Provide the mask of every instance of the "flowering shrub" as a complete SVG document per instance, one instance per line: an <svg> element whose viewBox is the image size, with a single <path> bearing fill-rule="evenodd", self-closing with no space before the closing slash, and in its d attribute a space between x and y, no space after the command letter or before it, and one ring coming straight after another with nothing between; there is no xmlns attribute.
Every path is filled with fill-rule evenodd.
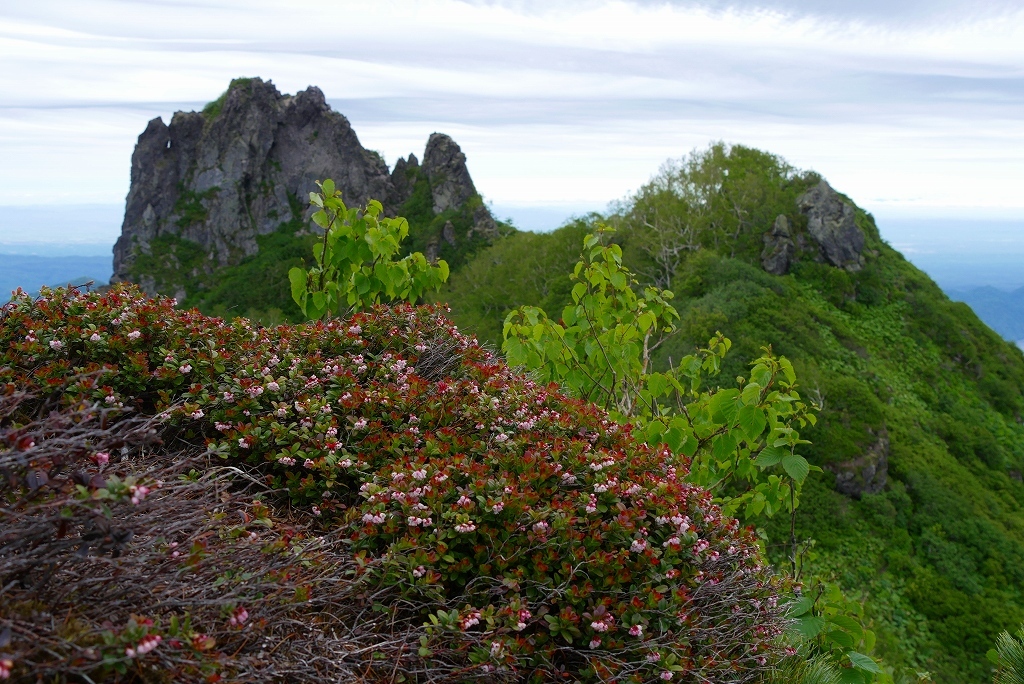
<svg viewBox="0 0 1024 684"><path fill-rule="evenodd" d="M47 290L38 301L20 295L4 308L0 328L0 388L28 390L70 406L89 402L150 412L165 421L164 438L200 444L227 461L256 467L271 487L284 489L328 529L341 529L351 540L359 576L402 591L405 601L381 608L386 611L410 610L429 620L418 652L424 659L454 648L481 671L564 673L586 679L751 681L779 654L782 626L776 581L760 557L752 533L721 513L708 492L684 481L688 460L644 446L595 406L564 397L515 373L456 330L437 308L381 307L341 320L263 330L241 319L228 322L174 309L170 300L148 300L133 288L120 286L103 295Z"/></svg>

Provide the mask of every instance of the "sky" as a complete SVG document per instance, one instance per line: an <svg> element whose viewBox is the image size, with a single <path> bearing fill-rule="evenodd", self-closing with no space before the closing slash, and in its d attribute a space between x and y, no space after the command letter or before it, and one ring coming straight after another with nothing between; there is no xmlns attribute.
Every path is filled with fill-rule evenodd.
<svg viewBox="0 0 1024 684"><path fill-rule="evenodd" d="M1024 242L1024 0L880 0L638 1L568 0L521 1L389 0L361 2L54 0L0 1L0 244L26 238L24 224L3 217L31 205L123 207L134 143L150 118L198 108L219 95L233 76L261 76L289 93L317 84L335 109L349 117L364 146L381 152L389 164L413 151L419 156L433 131L449 133L464 149L476 186L498 213L541 225L546 217L601 208L645 183L664 161L719 140L759 147L780 155L799 168L813 169L878 217L892 220L1001 221ZM116 237L118 226L76 231L65 222L40 220L32 240L66 240L105 231Z"/></svg>

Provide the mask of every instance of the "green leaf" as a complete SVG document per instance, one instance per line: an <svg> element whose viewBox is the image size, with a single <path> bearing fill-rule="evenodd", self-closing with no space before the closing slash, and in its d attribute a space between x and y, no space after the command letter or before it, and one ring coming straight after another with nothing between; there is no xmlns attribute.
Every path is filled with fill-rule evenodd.
<svg viewBox="0 0 1024 684"><path fill-rule="evenodd" d="M778 447L765 447L760 453L754 462L759 468L765 468L776 465L781 462L787 451Z"/></svg>
<svg viewBox="0 0 1024 684"><path fill-rule="evenodd" d="M764 411L757 406L748 406L740 407L737 417L737 421L739 425L749 442L753 442L764 430L767 424L767 420Z"/></svg>
<svg viewBox="0 0 1024 684"><path fill-rule="evenodd" d="M737 399L739 395L739 390L733 389L719 391L710 398L708 405L712 415L713 420L717 423L729 423L736 417L738 410Z"/></svg>
<svg viewBox="0 0 1024 684"><path fill-rule="evenodd" d="M820 617L813 617L808 617L800 618L794 621L793 628L802 636L807 639L811 639L818 635L822 630L825 624L825 619Z"/></svg>
<svg viewBox="0 0 1024 684"><path fill-rule="evenodd" d="M306 293L307 275L305 270L297 267L294 267L289 270L289 279L291 286L291 292L293 300L304 310L302 299L303 295Z"/></svg>
<svg viewBox="0 0 1024 684"><path fill-rule="evenodd" d="M787 474L799 483L805 479L809 471L809 464L805 458L796 454L788 453L782 459L782 465Z"/></svg>
<svg viewBox="0 0 1024 684"><path fill-rule="evenodd" d="M326 179L322 184L323 194L329 197L334 195L336 189L334 181L331 179Z"/></svg>
<svg viewBox="0 0 1024 684"><path fill-rule="evenodd" d="M863 630L859 622L849 616L843 615L836 615L828 618L830 623L850 633L855 639L859 639L863 635Z"/></svg>
<svg viewBox="0 0 1024 684"><path fill-rule="evenodd" d="M846 654L853 666L853 667L876 674L882 674L882 670L872 658L866 655L852 651Z"/></svg>

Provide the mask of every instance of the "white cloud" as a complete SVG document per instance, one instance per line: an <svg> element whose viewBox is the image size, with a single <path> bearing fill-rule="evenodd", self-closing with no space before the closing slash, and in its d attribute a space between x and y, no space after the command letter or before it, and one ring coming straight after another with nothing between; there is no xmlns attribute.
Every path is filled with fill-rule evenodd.
<svg viewBox="0 0 1024 684"><path fill-rule="evenodd" d="M216 3L38 0L0 8L0 160L0 204L76 201L122 202L128 188L129 159L136 138L151 117L198 107L217 96L233 76L260 75L290 93L315 83L352 122L364 145L383 151L388 160L422 149L429 132L447 131L464 147L476 183L488 198L503 204L603 203L623 196L649 177L662 161L719 139L762 147L822 173L860 203L877 210L933 212L935 207L976 207L1024 215L1024 200L1014 179L1024 178L1024 14L1011 3L979 4L948 0L938 3L842 2L767 0L760 2L653 2L467 3L450 0L416 0L338 3L223 0Z"/></svg>

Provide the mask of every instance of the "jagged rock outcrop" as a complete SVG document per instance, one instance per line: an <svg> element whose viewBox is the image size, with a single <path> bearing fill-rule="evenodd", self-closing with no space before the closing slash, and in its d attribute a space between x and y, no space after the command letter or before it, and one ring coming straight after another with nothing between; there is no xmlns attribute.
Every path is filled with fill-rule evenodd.
<svg viewBox="0 0 1024 684"><path fill-rule="evenodd" d="M863 254L865 243L865 236L855 222L855 209L850 205L823 180L798 198L798 206L807 219L808 232L819 248L821 258L831 265L851 271L856 271L863 267L865 260Z"/></svg>
<svg viewBox="0 0 1024 684"><path fill-rule="evenodd" d="M425 151L422 169L430 183L434 212L439 214L454 208L461 207L479 197L468 171L465 155L455 141L448 136L440 133L433 133L428 140ZM497 225L487 208L481 204L474 210L473 223L470 234L477 232L489 238L497 237L498 233Z"/></svg>
<svg viewBox="0 0 1024 684"><path fill-rule="evenodd" d="M876 494L883 490L887 480L888 459L890 442L887 430L882 427L876 442L870 446L863 456L848 461L826 465L825 468L834 473L836 480L835 489L843 494L859 499L865 494Z"/></svg>
<svg viewBox="0 0 1024 684"><path fill-rule="evenodd" d="M761 263L766 272L776 275L784 275L789 272L790 265L796 251L796 246L792 238L790 223L786 215L779 215L776 219L771 230L763 236L764 248L761 254Z"/></svg>
<svg viewBox="0 0 1024 684"><path fill-rule="evenodd" d="M202 266L209 272L237 262L258 250L257 236L273 232L283 223L306 214L308 193L317 189L314 181L332 177L349 206L364 205L370 198L380 200L391 213L412 196L421 169L414 154L399 161L390 173L382 157L362 146L346 117L330 109L321 90L313 86L293 96L282 95L272 83L258 78L234 80L226 94L201 112L177 112L167 126L160 118L152 120L139 138L132 160L131 183L121 235L114 248L114 281L135 280L152 293L158 288L150 275L133 271L136 254L149 252L159 236L174 236L200 245L206 255ZM493 218L480 200L457 143L437 133L430 138L424 160L436 208L463 208L473 216L474 228L486 234L498 233Z"/></svg>

